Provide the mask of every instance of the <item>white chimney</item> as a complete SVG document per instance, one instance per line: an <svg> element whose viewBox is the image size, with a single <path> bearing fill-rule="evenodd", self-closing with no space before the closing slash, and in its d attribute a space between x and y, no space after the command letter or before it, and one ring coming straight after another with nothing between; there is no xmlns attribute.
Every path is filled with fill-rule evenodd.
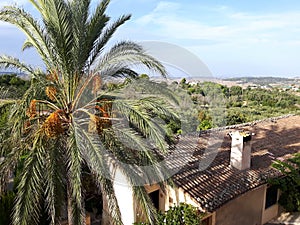
<svg viewBox="0 0 300 225"><path fill-rule="evenodd" d="M250 168L251 162L251 135L249 132L233 131L235 132L230 132L229 135L230 135L232 140L231 144L230 163L231 166L236 168L240 170L244 170Z"/></svg>

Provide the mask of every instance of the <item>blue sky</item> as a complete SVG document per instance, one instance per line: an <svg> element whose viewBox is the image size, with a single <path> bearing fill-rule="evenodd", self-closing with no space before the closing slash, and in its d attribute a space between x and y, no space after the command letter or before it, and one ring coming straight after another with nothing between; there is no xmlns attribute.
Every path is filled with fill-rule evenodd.
<svg viewBox="0 0 300 225"><path fill-rule="evenodd" d="M300 1L296 0L225 0L221 1L213 0L188 0L184 1L174 0L165 1L153 0L112 0L107 13L113 18L117 18L120 14L132 13L132 19L120 28L112 41L124 40L145 41L162 41L177 45L184 48L197 55L208 67L214 76L237 76L241 75L260 76L264 75L271 76L300 76ZM41 65L33 51L21 53L20 49L25 38L19 31L6 24L0 23L0 54L4 53L19 57L30 63ZM34 10L26 0L14 0L30 11ZM0 7L12 1L1 0Z"/></svg>

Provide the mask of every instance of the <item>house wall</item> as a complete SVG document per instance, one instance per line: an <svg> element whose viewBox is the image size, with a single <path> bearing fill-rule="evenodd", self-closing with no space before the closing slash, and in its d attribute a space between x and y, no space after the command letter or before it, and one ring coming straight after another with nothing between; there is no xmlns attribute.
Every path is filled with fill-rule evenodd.
<svg viewBox="0 0 300 225"><path fill-rule="evenodd" d="M190 204L198 208L199 208L199 206L188 194L184 193L183 189L179 188L173 188L169 186L167 188L166 192L163 192L158 184L154 184L156 185L146 186L145 187L147 192L150 193L157 190L160 190L159 205L159 210L163 211L164 212L168 210L171 206L177 205L180 203L185 203Z"/></svg>
<svg viewBox="0 0 300 225"><path fill-rule="evenodd" d="M183 189L179 188L174 188L168 187L167 195L165 197L165 206L164 211L166 211L172 206L177 205L180 203L185 203L190 204L198 208L199 208L199 207L198 203L193 200L189 195L185 193ZM201 209L200 207L200 211L205 211Z"/></svg>
<svg viewBox="0 0 300 225"><path fill-rule="evenodd" d="M278 215L278 206L277 204L265 209L265 201L267 185L263 185L255 189L244 194L237 198L232 200L211 214L213 215L212 225L262 225ZM114 187L116 192L116 196L120 205L123 223L126 225L132 225L133 222L141 221L145 221L144 215L140 210L141 208L134 202L132 191L130 187L124 184L114 183ZM180 188L175 188L168 187L166 192L161 191L159 185L145 186L148 193L159 190L159 209L162 211L167 211L170 207L178 204L182 202L193 205L203 211L193 199ZM107 220L102 224L111 224ZM104 208L107 207L104 200Z"/></svg>
<svg viewBox="0 0 300 225"><path fill-rule="evenodd" d="M235 199L229 202L216 211L216 221L215 225L260 225L265 223L277 216L278 212L278 206L277 204L265 210L265 200L267 185L263 185L251 191L250 191Z"/></svg>
<svg viewBox="0 0 300 225"><path fill-rule="evenodd" d="M117 168L112 168L114 169L113 174L114 174L113 187L115 192L115 196L118 202L119 207L121 214L121 218L124 225L132 225L135 219L134 202L133 195L133 191L124 174ZM108 202L106 198L107 197L103 197L103 209L104 213L101 224L105 225L109 225L113 223L112 222L107 214L108 214Z"/></svg>
<svg viewBox="0 0 300 225"><path fill-rule="evenodd" d="M241 196L229 202L216 211L216 225L260 225L262 220L262 214L264 206L265 187L263 186L248 192Z"/></svg>
<svg viewBox="0 0 300 225"><path fill-rule="evenodd" d="M262 215L262 224L265 224L266 223L278 215L278 213L279 207L277 203L276 205L274 205L267 209L265 209Z"/></svg>
<svg viewBox="0 0 300 225"><path fill-rule="evenodd" d="M119 208L121 213L122 220L124 225L132 225L132 222L133 224L135 218L134 207L133 192L130 186L129 185L114 183L115 195L118 201Z"/></svg>

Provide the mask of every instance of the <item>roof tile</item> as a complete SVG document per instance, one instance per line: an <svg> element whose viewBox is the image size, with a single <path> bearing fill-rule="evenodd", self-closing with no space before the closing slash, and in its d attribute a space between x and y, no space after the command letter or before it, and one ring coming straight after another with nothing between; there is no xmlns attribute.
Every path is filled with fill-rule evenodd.
<svg viewBox="0 0 300 225"><path fill-rule="evenodd" d="M231 139L227 134L234 129L219 129L215 131L207 132L200 135L196 134L181 137L176 147L176 151L169 159L169 168L175 171L179 170L173 177L174 182L200 204L200 206L208 211L214 211L229 201L244 193L265 183L268 178L279 176L281 174L270 166L274 159L286 159L296 152L300 152L300 116L290 116L285 118L267 120L248 124L242 127L238 126L238 130L243 129L255 134L252 138L251 142L252 146L251 169L241 171L234 168L230 167L230 155Z"/></svg>

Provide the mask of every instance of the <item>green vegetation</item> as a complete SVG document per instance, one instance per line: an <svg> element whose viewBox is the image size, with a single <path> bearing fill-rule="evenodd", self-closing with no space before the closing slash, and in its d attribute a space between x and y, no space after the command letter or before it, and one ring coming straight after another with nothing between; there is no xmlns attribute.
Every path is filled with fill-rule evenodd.
<svg viewBox="0 0 300 225"><path fill-rule="evenodd" d="M190 96L198 111L197 115L192 115L199 120L198 130L205 130L210 128L249 122L266 118L278 116L285 114L295 114L299 113L300 97L289 92L277 89L266 89L258 88L254 89L248 88L243 90L240 86L235 86L229 87L219 84L211 82L200 82L192 85L187 83L186 79L182 79L179 84L174 83L171 85L176 85L186 91Z"/></svg>
<svg viewBox="0 0 300 225"><path fill-rule="evenodd" d="M281 190L281 194L279 200L279 204L281 204L287 211L292 212L300 211L300 153L296 153L293 157L289 159L285 162L277 160L272 166L276 169L280 171L284 176L280 178L276 178L269 181L269 183L273 185Z"/></svg>
<svg viewBox="0 0 300 225"><path fill-rule="evenodd" d="M8 120L9 113L10 109L10 105L12 104L7 103L6 104L0 105L0 129L3 129L5 126Z"/></svg>
<svg viewBox="0 0 300 225"><path fill-rule="evenodd" d="M91 12L91 0L58 0L36 1L30 1L37 12L37 19L23 9L16 6L3 7L0 11L0 20L17 26L27 37L23 49L34 48L43 60L46 70L30 66L13 57L7 56L0 56L0 67L7 69L12 68L25 73L31 78L30 85L20 100L15 101L8 113L4 117L5 129L1 129L1 137L5 134L11 134L5 138L1 138L1 148L0 156L5 158L0 164L0 190L2 194L11 173L15 172L16 193L11 224L15 225L40 224L44 217L51 224L60 224L62 212L66 212L68 224L77 225L85 224L86 207L92 208L94 204L86 199L85 179L87 174L106 198L107 209L106 216L111 224L122 224L120 211L114 190L111 169L113 161L123 173L133 188L135 198L152 224L157 224L157 213L143 185L136 185L141 179L141 174L145 174L147 182L152 183L162 180L162 168L157 165L158 157L168 152L164 125L153 120L155 116L169 121L176 120L176 115L166 101L156 93L151 92L147 95L131 96L122 95L125 91L115 91L115 85L108 85L109 81L118 78L136 79L138 75L132 68L144 68L163 76L167 75L165 69L160 62L148 55L140 45L130 41L123 41L106 48L108 42L118 28L130 19L130 15L123 15L113 22L106 12L110 0L102 0L94 7L95 11ZM19 84L18 77L11 78L8 84L21 88L26 85ZM151 173L139 165L152 165ZM141 80L147 81L147 77L143 76Z"/></svg>
<svg viewBox="0 0 300 225"><path fill-rule="evenodd" d="M177 206L170 207L170 208L167 212L163 213L159 212L159 219L157 225L200 225L201 223L201 215L197 209L197 208L189 204L181 203ZM134 225L148 225L148 223L140 222L138 223L134 223Z"/></svg>
<svg viewBox="0 0 300 225"><path fill-rule="evenodd" d="M10 99L14 99L22 97L23 95L29 87L30 85L30 81L22 79L15 74L2 74L4 75L0 75L0 99L5 99L3 98Z"/></svg>
<svg viewBox="0 0 300 225"><path fill-rule="evenodd" d="M173 224L184 225L199 225L201 220L201 217L199 212L196 208L191 205L183 203L181 203L177 206L170 207L170 209L165 213L160 214L159 221L158 225L169 225Z"/></svg>
<svg viewBox="0 0 300 225"><path fill-rule="evenodd" d="M35 20L32 15L15 6L4 7L0 11L0 20L16 25L27 37L23 48L34 48L44 62L46 69L34 68L10 56L0 56L0 67L17 69L29 75L30 81L23 80L14 75L4 75L0 77L2 97L0 109L1 147L0 156L5 158L0 164L0 187L2 212L11 211L12 196L5 193L5 185L11 174L15 173L15 199L10 223L14 225L41 224L45 221L49 224L59 224L63 212L67 212L68 223L74 225L84 225L86 210L92 210L97 204L90 199L86 199L89 195L98 198L105 195L110 222L114 224L122 224L120 211L113 186L113 178L111 173L111 162L122 162L116 165L123 173L132 187L135 197L151 224L168 224L175 220L175 224L199 224L199 214L195 208L184 204L172 208L165 214L158 215L143 185L135 185L141 174L146 174L147 182L154 183L163 179L162 174L165 170L157 163L168 151L167 145L171 140L174 133L180 134L183 130L181 126L182 118L189 124L188 131L203 130L220 126L246 122L267 117L298 112L299 98L289 93L276 90L250 89L243 90L236 86L231 88L211 82L205 82L192 85L184 79L169 86L163 82L154 88L146 73L140 76L132 69L139 65L165 77L166 72L162 64L152 57L146 54L142 47L134 42L122 41L106 49L107 44L117 29L130 19L130 15L124 15L113 22L106 13L110 0L101 0L92 14L89 10L91 2L87 0L58 0L36 1L31 1L42 20ZM173 101L183 104L183 117L179 118L164 96ZM125 78L125 82L119 86L110 80ZM99 188L101 193L97 195L89 189L92 185ZM144 171L141 165L152 165L151 171ZM122 95L131 88L134 92ZM139 80L137 87L134 80Z"/></svg>

